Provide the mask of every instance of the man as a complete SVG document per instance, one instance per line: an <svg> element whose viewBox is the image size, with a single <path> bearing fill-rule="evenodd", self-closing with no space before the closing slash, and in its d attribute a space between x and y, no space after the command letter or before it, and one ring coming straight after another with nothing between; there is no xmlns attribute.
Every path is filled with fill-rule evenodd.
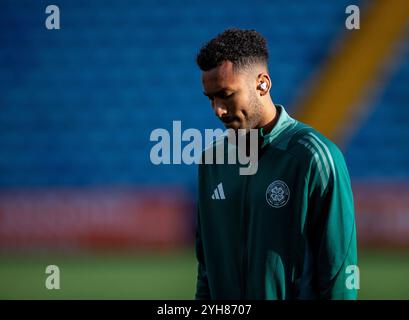
<svg viewBox="0 0 409 320"><path fill-rule="evenodd" d="M205 96L209 98L216 116L230 129L257 129L259 134L258 171L252 175L240 175L235 164L199 164L199 191L196 242L196 252L198 264L196 299L356 299L356 283L349 281L350 270L356 270L357 258L353 198L350 185L350 180L343 156L335 144L310 127L290 117L282 105L274 104L269 93L272 83L267 67L268 53L266 40L255 30L228 29L203 46L197 56L197 62L201 70Z"/></svg>

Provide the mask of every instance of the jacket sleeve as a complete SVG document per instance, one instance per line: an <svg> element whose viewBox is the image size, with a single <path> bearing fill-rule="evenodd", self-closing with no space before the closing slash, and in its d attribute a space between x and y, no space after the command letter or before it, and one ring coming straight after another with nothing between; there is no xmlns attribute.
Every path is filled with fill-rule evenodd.
<svg viewBox="0 0 409 320"><path fill-rule="evenodd" d="M195 298L197 300L211 299L205 262L203 246L201 227L200 217L201 209L200 200L202 180L202 169L200 164L199 167L198 174L199 186L198 191L199 193L197 207L196 225L195 244L195 248L196 256L198 264L197 269L197 278Z"/></svg>
<svg viewBox="0 0 409 320"><path fill-rule="evenodd" d="M359 269L357 269L357 257L356 232L353 197L350 180L344 158L338 148L332 148L331 153L323 154L323 166L312 164L310 173L308 215L310 220L309 237L314 259L314 275L317 297L321 299L356 299L359 286ZM325 173L325 163L328 168Z"/></svg>

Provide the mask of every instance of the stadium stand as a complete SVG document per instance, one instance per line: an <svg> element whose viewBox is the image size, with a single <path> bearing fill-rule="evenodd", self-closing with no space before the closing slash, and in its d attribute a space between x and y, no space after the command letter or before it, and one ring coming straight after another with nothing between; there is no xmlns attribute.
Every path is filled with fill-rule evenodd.
<svg viewBox="0 0 409 320"><path fill-rule="evenodd" d="M201 44L227 27L256 28L268 38L271 54L270 70L273 76L272 94L275 101L288 107L306 80L319 65L328 52L331 44L344 27L345 6L354 2L344 0L329 3L316 0L291 2L266 0L241 4L228 0L220 8L217 1L187 1L161 1L153 3L149 1L92 1L82 2L60 1L61 30L51 31L44 27L45 14L34 1L2 1L0 13L0 27L11 32L0 32L0 106L0 186L4 188L13 187L87 186L100 185L138 185L175 184L194 189L196 183L195 166L155 166L150 163L149 152L153 144L149 142L150 132L156 128L170 128L173 120L181 120L183 128L213 128L220 127L211 110L208 102L201 92L200 73L195 64L195 55ZM351 152L349 158L353 162L360 161L359 153ZM354 174L362 170L352 163Z"/></svg>

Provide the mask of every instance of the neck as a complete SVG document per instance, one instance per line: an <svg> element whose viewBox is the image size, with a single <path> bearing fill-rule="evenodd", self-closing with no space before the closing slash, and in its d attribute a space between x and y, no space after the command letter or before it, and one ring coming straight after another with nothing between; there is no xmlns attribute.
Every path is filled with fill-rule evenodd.
<svg viewBox="0 0 409 320"><path fill-rule="evenodd" d="M259 124L254 128L259 129L263 128L263 133L266 134L270 132L273 128L277 122L278 118L278 113L276 107L270 98L266 104L263 104L262 111L262 116ZM249 136L247 133L246 146L246 155L249 156L250 149L250 145ZM259 143L262 143L262 140L259 134Z"/></svg>
<svg viewBox="0 0 409 320"><path fill-rule="evenodd" d="M269 100L263 107L263 111L262 118L257 128L263 128L263 133L268 133L272 130L276 123L278 119L278 115L277 109L272 100L270 98Z"/></svg>

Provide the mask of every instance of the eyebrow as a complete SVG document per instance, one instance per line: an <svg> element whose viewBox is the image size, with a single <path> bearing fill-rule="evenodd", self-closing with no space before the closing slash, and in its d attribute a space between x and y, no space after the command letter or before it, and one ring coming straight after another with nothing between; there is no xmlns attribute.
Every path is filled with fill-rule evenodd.
<svg viewBox="0 0 409 320"><path fill-rule="evenodd" d="M212 96L216 96L221 94L223 92L231 90L231 89L226 87L224 88L223 88L212 94L210 93L206 93L204 90L203 94L208 97Z"/></svg>

